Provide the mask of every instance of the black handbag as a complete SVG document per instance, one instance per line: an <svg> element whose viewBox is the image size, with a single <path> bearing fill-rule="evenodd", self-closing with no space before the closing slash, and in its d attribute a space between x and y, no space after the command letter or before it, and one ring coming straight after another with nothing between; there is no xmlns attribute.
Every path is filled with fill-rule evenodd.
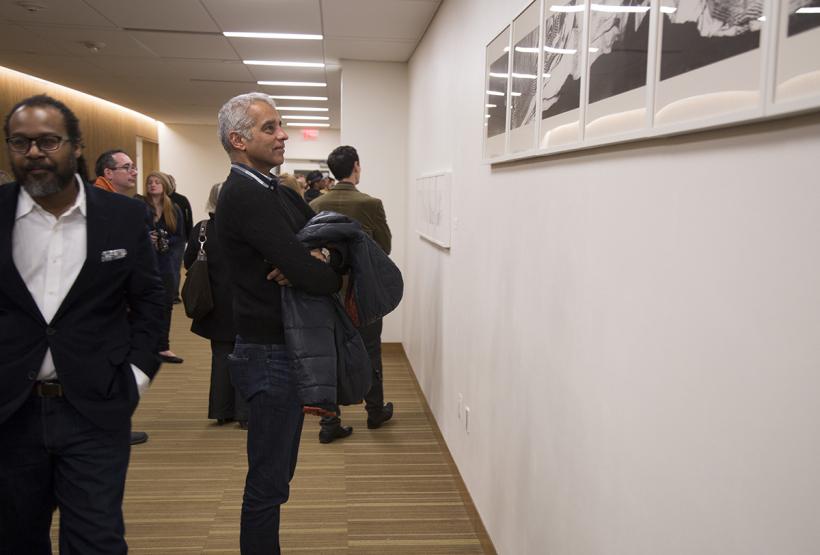
<svg viewBox="0 0 820 555"><path fill-rule="evenodd" d="M187 316L195 320L201 319L213 310L214 304L209 275L207 254L204 249L207 238L206 232L208 221L203 221L200 226L199 237L200 248L196 259L187 272L185 282L181 292L181 296L185 310Z"/></svg>

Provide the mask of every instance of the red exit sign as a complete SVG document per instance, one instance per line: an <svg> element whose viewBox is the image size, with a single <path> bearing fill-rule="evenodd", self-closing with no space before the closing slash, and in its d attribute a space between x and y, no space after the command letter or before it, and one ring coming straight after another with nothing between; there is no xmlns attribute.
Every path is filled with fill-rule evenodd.
<svg viewBox="0 0 820 555"><path fill-rule="evenodd" d="M316 141L319 136L319 131L320 130L316 129L307 128L302 130L303 139L307 141Z"/></svg>

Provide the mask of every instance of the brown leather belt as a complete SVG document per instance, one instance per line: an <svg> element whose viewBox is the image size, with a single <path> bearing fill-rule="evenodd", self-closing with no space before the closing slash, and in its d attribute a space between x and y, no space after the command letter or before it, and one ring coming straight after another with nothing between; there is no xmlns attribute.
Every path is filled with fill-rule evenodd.
<svg viewBox="0 0 820 555"><path fill-rule="evenodd" d="M64 394L62 385L58 382L54 381L40 381L35 383L34 388L34 394L40 397L47 398L63 397Z"/></svg>

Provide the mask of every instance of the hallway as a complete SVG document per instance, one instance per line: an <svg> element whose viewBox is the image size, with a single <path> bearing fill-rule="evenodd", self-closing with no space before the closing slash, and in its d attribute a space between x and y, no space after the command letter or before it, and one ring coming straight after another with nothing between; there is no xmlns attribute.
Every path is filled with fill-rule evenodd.
<svg viewBox="0 0 820 555"><path fill-rule="evenodd" d="M367 430L363 407L351 407L343 414L344 422L355 427L352 437L325 446L318 443L318 418L306 417L297 472L292 484L291 499L284 507L281 537L284 553L327 554L441 554L495 553L473 526L473 504L464 501L462 483L421 396L400 345L385 345L384 362L386 398L396 404L395 420L378 430ZM133 446L124 506L127 538L131 553L156 555L238 553L240 507L246 469L245 434L235 423L220 427L206 419L210 361L209 343L188 331L190 323L180 305L176 305L172 327L172 348L186 360L182 366L164 365L134 417L134 429L149 432L149 443Z"/></svg>

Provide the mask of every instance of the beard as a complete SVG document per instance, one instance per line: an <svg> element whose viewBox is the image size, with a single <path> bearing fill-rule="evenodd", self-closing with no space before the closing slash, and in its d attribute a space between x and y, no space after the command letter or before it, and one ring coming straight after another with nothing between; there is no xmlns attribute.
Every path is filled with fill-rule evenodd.
<svg viewBox="0 0 820 555"><path fill-rule="evenodd" d="M20 167L13 166L13 172L17 181L32 198L40 198L49 196L59 192L71 183L77 170L77 161L74 157L70 157L68 163L62 166L54 163L38 162L26 164ZM47 173L32 175L32 170L47 170Z"/></svg>

